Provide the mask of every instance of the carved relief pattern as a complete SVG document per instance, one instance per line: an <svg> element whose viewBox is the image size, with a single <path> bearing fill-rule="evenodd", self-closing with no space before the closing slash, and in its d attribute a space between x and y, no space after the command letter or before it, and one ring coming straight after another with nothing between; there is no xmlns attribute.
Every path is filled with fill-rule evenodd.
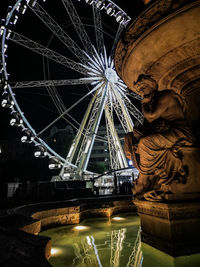
<svg viewBox="0 0 200 267"><path fill-rule="evenodd" d="M138 213L140 213L165 219L171 219L169 220L188 218L200 218L200 208L198 203L194 204L188 204L184 205L176 204L170 204L156 203L141 201L134 201L133 199L133 203L137 206Z"/></svg>
<svg viewBox="0 0 200 267"><path fill-rule="evenodd" d="M180 93L184 85L186 84L174 84L179 81L181 83L181 79L176 78L182 73L186 73L194 77L194 74L189 74L188 70L190 70L194 65L198 70L198 65L200 65L200 38L194 40L176 48L166 54L153 63L146 72L147 74L152 76L154 79L158 81L159 87L160 90L165 89L176 89L175 92ZM183 79L186 80L186 78ZM178 90L179 87L179 92Z"/></svg>
<svg viewBox="0 0 200 267"><path fill-rule="evenodd" d="M168 16L171 13L190 3L196 1L186 0L159 0L147 9L134 21L128 26L121 37L121 39L117 46L115 58L115 65L118 73L121 77L122 71L122 65L125 57L133 45L134 42L146 31L151 27L161 20Z"/></svg>

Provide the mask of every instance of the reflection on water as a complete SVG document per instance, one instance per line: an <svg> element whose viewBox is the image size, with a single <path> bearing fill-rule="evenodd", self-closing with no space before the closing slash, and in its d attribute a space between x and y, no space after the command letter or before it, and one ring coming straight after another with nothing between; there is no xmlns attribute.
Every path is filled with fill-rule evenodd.
<svg viewBox="0 0 200 267"><path fill-rule="evenodd" d="M139 216L130 214L122 214L117 216L117 220L110 218L103 218L87 219L81 222L81 223L76 231L74 226L67 226L51 229L43 232L40 234L52 237L52 247L54 252L58 250L58 253L53 253L49 263L56 267L71 267L69 266L79 267L139 267L141 263L142 259L141 245L139 232L140 232Z"/></svg>
<svg viewBox="0 0 200 267"><path fill-rule="evenodd" d="M138 216L129 213L107 218L101 218L89 219L82 221L79 225L65 226L52 229L42 232L41 235L45 235L52 238L52 256L49 262L55 267L135 267L200 267L200 254L188 255L174 258L144 243L141 244L140 237L140 224Z"/></svg>

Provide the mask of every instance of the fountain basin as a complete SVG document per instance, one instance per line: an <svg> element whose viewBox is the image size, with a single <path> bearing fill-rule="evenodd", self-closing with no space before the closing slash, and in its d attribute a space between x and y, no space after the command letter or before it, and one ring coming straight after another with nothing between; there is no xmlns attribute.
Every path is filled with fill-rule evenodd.
<svg viewBox="0 0 200 267"><path fill-rule="evenodd" d="M49 237L38 236L38 234L41 230L62 225L77 224L85 218L92 217L97 217L104 216L108 217L115 213L131 211L136 211L135 207L132 202L132 196L111 196L107 197L101 197L67 200L67 201L40 203L18 207L8 211L6 215L0 217L0 244L9 244L7 247L3 245L0 255L0 265L8 261L8 267L13 258L15 262L19 262L19 266L38 266L42 262L44 267L47 266L51 266L47 260L51 254L51 241Z"/></svg>

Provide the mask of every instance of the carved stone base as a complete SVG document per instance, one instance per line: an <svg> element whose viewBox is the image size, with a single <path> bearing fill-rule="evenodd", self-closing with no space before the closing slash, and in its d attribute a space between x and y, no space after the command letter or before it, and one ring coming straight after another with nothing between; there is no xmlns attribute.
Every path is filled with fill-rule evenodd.
<svg viewBox="0 0 200 267"><path fill-rule="evenodd" d="M188 171L188 175L186 179L186 183L185 184L177 183L175 182L168 186L165 185L165 190L168 191L175 193L187 193L192 193L191 198L195 193L200 192L200 181L199 177L200 169L200 150L199 148L191 147L183 147L179 149L182 155L182 159L183 165L187 170ZM162 190L162 185L161 187L161 192Z"/></svg>
<svg viewBox="0 0 200 267"><path fill-rule="evenodd" d="M200 254L194 254L185 256L173 257L157 249L142 242L141 247L143 258L142 267L151 267L149 266L158 267L199 267L200 259Z"/></svg>
<svg viewBox="0 0 200 267"><path fill-rule="evenodd" d="M142 227L141 237L142 241L172 256L180 256L192 254L199 253L200 249L200 201L193 202L171 203L161 203L145 201L133 200L133 203L136 205L141 222L141 229Z"/></svg>

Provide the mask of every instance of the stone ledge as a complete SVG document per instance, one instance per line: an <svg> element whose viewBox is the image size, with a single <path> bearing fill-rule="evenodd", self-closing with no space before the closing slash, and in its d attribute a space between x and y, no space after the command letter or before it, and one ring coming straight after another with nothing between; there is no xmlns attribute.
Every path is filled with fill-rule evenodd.
<svg viewBox="0 0 200 267"><path fill-rule="evenodd" d="M142 228L141 237L142 241L174 257L192 254L199 253L200 249L200 201L193 202L171 203L163 203L151 202L145 201L133 200L134 204L136 205L141 222L141 230Z"/></svg>
<svg viewBox="0 0 200 267"><path fill-rule="evenodd" d="M87 217L102 216L110 216L115 213L120 212L132 211L136 211L136 209L132 202L132 196L108 196L110 197L89 198L69 200L70 201L54 202L40 203L19 207L12 210L11 213L16 214L20 214L24 216L28 216L40 222L42 230L44 229L61 225L72 224L77 224L82 220ZM28 224L19 228L24 229L23 227L28 227Z"/></svg>
<svg viewBox="0 0 200 267"><path fill-rule="evenodd" d="M151 215L152 216L159 217L165 219L175 219L196 218L200 218L200 203L199 201L195 202L181 202L177 203L177 198L175 203L162 203L146 201L133 200L133 202L137 207L137 209L138 213Z"/></svg>

